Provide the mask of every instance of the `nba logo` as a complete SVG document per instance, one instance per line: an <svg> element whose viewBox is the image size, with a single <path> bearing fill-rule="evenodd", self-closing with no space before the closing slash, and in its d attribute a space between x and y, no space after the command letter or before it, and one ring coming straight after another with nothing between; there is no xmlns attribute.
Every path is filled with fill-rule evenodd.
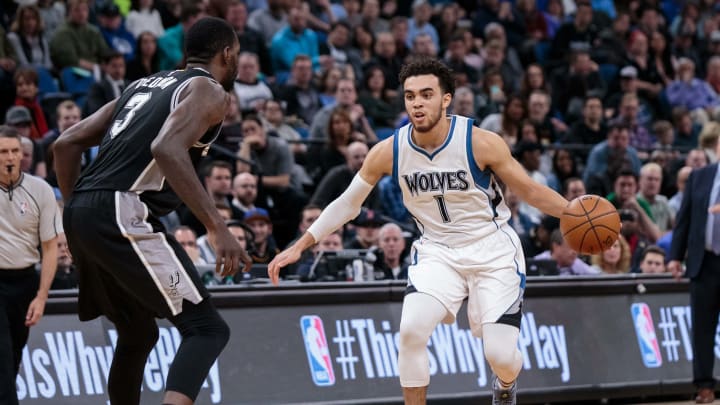
<svg viewBox="0 0 720 405"><path fill-rule="evenodd" d="M631 307L631 311L641 354L644 365L648 368L655 368L662 366L662 359L660 350L655 331L654 324L649 307L646 303L634 303Z"/></svg>
<svg viewBox="0 0 720 405"><path fill-rule="evenodd" d="M315 315L307 315L301 317L300 324L303 336L311 374L314 383L318 386L332 386L335 382L335 378L330 355L326 336L324 330L322 319Z"/></svg>

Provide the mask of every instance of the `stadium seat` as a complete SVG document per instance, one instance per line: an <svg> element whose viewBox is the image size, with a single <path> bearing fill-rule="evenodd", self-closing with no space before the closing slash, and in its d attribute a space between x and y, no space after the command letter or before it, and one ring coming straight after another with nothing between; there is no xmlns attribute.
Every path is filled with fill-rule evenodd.
<svg viewBox="0 0 720 405"><path fill-rule="evenodd" d="M95 82L91 72L81 68L73 67L69 67L62 70L60 75L62 86L64 91L70 93L77 103L80 105L82 100L84 100L90 87Z"/></svg>

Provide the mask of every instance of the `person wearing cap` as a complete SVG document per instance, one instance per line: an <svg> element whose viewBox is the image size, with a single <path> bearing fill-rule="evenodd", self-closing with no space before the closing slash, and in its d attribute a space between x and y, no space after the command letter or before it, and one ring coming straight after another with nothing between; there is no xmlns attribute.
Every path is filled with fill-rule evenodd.
<svg viewBox="0 0 720 405"><path fill-rule="evenodd" d="M268 211L262 208L255 208L246 212L244 216L244 223L248 225L254 235L254 249L249 253L254 264L267 264L275 257L279 250L272 234L273 229L273 225L269 215Z"/></svg>
<svg viewBox="0 0 720 405"><path fill-rule="evenodd" d="M370 209L362 209L359 215L351 222L355 228L355 234L353 238L343 244L346 249L367 249L376 248L378 245L380 227L386 223L381 217L378 212Z"/></svg>
<svg viewBox="0 0 720 405"><path fill-rule="evenodd" d="M108 46L97 28L88 22L89 9L88 0L68 0L67 5L68 12L66 21L56 32L50 42L50 48L51 58L55 67L59 70L69 67L79 67L90 71L99 77L99 63L107 50Z"/></svg>
<svg viewBox="0 0 720 405"><path fill-rule="evenodd" d="M624 94L631 93L635 94L638 98L639 102L638 121L640 124L645 126L650 124L654 117L654 110L652 102L645 96L644 92L639 91L638 69L634 66L628 65L620 69L618 74L620 87L620 91L609 96L604 104L605 108L605 117L609 119L617 115L622 98Z"/></svg>
<svg viewBox="0 0 720 405"><path fill-rule="evenodd" d="M667 87L665 92L667 100L671 107L683 106L688 109L693 117L693 121L699 124L703 124L714 117L714 111L720 107L720 98L707 81L695 77L695 63L689 58L682 57L678 59L677 78Z"/></svg>
<svg viewBox="0 0 720 405"><path fill-rule="evenodd" d="M136 40L132 33L127 30L118 6L111 1L106 1L99 9L97 14L100 31L102 35L109 47L123 55L127 63L134 59L135 55Z"/></svg>

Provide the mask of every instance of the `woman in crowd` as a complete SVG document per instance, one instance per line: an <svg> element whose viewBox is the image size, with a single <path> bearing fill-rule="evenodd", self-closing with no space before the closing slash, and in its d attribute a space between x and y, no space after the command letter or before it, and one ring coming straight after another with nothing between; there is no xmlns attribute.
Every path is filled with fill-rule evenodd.
<svg viewBox="0 0 720 405"><path fill-rule="evenodd" d="M385 99L385 79L383 71L379 66L375 65L366 69L364 74L363 87L358 98L358 103L362 105L366 116L372 123L375 128L385 127L386 128L394 128L399 112L395 105L393 105L392 100Z"/></svg>
<svg viewBox="0 0 720 405"><path fill-rule="evenodd" d="M511 95L506 101L502 112L489 115L481 122L480 127L487 130L500 134L511 148L517 141L517 136L521 122L526 115L525 105L522 98L517 95Z"/></svg>
<svg viewBox="0 0 720 405"><path fill-rule="evenodd" d="M562 185L567 179L575 177L581 177L578 170L577 161L571 150L562 148L556 150L552 159L552 171L547 177L548 186L559 192L561 192Z"/></svg>
<svg viewBox="0 0 720 405"><path fill-rule="evenodd" d="M157 38L161 37L164 33L164 29L159 11L154 8L153 0L131 0L131 9L126 18L125 24L127 29L137 38L144 32L150 32Z"/></svg>
<svg viewBox="0 0 720 405"><path fill-rule="evenodd" d="M611 248L599 254L593 255L591 258L592 267L602 272L602 274L622 274L629 273L632 255L628 243L622 235L619 235L618 239L611 247Z"/></svg>
<svg viewBox="0 0 720 405"><path fill-rule="evenodd" d="M16 13L15 19L12 23L7 38L13 48L21 66L33 65L51 71L53 67L50 57L50 53L47 39L44 33L44 25L38 7L34 5L27 5L19 7Z"/></svg>
<svg viewBox="0 0 720 405"><path fill-rule="evenodd" d="M126 74L127 80L131 82L140 78L150 75L159 71L159 56L157 50L157 38L152 32L142 32L137 39L136 54L134 59L128 64Z"/></svg>
<svg viewBox="0 0 720 405"><path fill-rule="evenodd" d="M347 146L353 141L365 136L355 134L350 116L347 112L341 109L335 109L331 114L328 125L328 137L324 145L315 144L310 147L307 156L306 170L313 180L315 185L318 185L326 173L332 168L346 163L346 157Z"/></svg>

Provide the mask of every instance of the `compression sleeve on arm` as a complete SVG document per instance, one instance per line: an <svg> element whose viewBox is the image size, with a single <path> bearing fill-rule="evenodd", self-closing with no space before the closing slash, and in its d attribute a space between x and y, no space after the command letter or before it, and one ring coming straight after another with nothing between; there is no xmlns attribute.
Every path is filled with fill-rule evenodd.
<svg viewBox="0 0 720 405"><path fill-rule="evenodd" d="M362 204L372 190L373 186L365 181L359 174L356 174L347 189L337 198L326 207L316 221L309 227L308 231L314 238L317 243L319 241L359 215Z"/></svg>

